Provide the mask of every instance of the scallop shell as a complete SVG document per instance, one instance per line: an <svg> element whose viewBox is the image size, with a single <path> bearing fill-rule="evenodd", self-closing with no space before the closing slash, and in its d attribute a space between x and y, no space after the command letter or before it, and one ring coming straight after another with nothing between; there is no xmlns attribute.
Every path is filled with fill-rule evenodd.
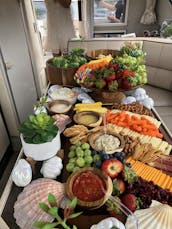
<svg viewBox="0 0 172 229"><path fill-rule="evenodd" d="M51 222L53 221L53 217L52 217L43 211L39 208L39 204L40 202L44 202L48 204L48 193L51 193L55 195L58 203L61 201L65 194L65 189L64 184L61 183L50 179L45 178L41 178L31 182L28 186L24 188L24 190L20 193L14 206L14 217L16 220L16 224L22 229L34 229L36 228L32 226L35 221L46 221Z"/></svg>
<svg viewBox="0 0 172 229"><path fill-rule="evenodd" d="M172 227L172 216L171 218L172 212L172 207L169 206L169 205L158 203L160 202L154 201L153 201L152 205L147 209L138 210L134 213L138 220L138 228L141 229L149 228L150 229L171 229ZM132 217L128 217L126 224L126 229L133 229L133 222L131 218Z"/></svg>

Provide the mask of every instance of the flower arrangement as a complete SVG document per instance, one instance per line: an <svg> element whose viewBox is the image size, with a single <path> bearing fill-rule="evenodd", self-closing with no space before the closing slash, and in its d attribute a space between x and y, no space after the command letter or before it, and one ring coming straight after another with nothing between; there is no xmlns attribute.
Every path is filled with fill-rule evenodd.
<svg viewBox="0 0 172 229"><path fill-rule="evenodd" d="M101 59L95 60L81 66L77 71L75 75L75 79L77 83L88 88L104 89L109 91L113 91L118 89L129 90L136 86L141 85L147 83L147 77L146 68L144 62L145 53L142 51L140 43L136 43L126 42L120 50L119 54L114 58L108 56Z"/></svg>

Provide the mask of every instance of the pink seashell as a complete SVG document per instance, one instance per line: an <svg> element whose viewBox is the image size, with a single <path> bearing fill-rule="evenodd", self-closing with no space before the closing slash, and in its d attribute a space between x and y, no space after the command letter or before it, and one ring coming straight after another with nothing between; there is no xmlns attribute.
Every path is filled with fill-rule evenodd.
<svg viewBox="0 0 172 229"><path fill-rule="evenodd" d="M39 202L44 202L48 204L48 193L51 193L55 195L58 203L62 200L65 194L65 189L64 184L61 183L54 180L49 179L45 178L41 178L31 182L28 186L27 185L21 193L20 193L14 206L14 217L16 220L16 224L22 229L34 229L36 228L32 226L35 221L47 221L51 222L53 221L53 217L42 211L39 207Z"/></svg>

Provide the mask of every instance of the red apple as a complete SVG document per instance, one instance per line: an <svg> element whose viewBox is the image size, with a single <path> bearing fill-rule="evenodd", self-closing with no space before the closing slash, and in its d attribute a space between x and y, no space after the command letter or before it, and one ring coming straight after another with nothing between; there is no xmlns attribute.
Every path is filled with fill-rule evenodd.
<svg viewBox="0 0 172 229"><path fill-rule="evenodd" d="M118 175L123 169L123 165L119 160L115 159L107 159L109 160L105 160L102 165L101 168L104 172L112 178L116 178Z"/></svg>

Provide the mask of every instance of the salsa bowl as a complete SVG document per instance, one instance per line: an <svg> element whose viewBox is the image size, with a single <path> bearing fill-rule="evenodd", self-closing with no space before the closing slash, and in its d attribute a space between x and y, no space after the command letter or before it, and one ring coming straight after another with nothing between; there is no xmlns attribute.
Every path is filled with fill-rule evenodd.
<svg viewBox="0 0 172 229"><path fill-rule="evenodd" d="M101 170L96 168L90 167L87 167L79 169L78 170L74 172L68 177L66 185L66 192L70 199L77 197L79 206L85 208L89 210L92 210L101 207L108 199L112 192L113 186L111 178L105 173Z"/></svg>

